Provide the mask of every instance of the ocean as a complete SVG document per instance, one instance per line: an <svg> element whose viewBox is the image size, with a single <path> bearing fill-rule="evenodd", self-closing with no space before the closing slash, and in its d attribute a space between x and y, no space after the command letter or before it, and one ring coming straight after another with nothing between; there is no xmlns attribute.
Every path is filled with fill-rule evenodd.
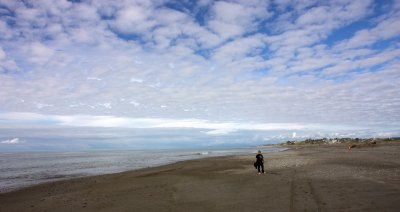
<svg viewBox="0 0 400 212"><path fill-rule="evenodd" d="M214 149L184 149L152 150L100 151L74 152L30 152L8 153L0 153L0 193L9 191L41 183L87 176L114 173L168 164L180 161L210 157L251 154L256 152L259 148L232 148L226 149L216 148ZM264 155L269 152L285 150L282 148L262 148Z"/></svg>

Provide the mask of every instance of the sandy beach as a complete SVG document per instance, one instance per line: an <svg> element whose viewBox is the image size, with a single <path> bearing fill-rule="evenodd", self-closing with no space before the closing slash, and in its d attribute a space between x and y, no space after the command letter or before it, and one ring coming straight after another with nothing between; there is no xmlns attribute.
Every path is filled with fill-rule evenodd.
<svg viewBox="0 0 400 212"><path fill-rule="evenodd" d="M43 211L208 211L397 211L400 207L400 145L396 143L378 144L373 147L354 148L350 152L345 144L333 145L293 146L290 150L265 154L265 162L266 174L259 175L253 167L254 155L211 158L181 162L169 165L115 174L96 176L43 184L7 193L0 194L0 212Z"/></svg>

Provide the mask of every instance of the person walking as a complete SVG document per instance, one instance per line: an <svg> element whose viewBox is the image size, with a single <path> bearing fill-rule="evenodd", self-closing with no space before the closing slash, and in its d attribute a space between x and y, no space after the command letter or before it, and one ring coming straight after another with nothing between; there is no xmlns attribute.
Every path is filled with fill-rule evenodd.
<svg viewBox="0 0 400 212"><path fill-rule="evenodd" d="M255 164L258 171L258 174L265 173L264 168L264 162L263 155L262 155L260 150L258 150L258 154L256 156L256 162Z"/></svg>

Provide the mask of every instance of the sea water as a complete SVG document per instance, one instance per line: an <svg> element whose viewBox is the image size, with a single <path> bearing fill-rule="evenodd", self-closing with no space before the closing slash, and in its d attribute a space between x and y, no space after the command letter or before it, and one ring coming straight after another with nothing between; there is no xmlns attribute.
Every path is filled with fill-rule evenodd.
<svg viewBox="0 0 400 212"><path fill-rule="evenodd" d="M69 179L78 177L96 175L121 172L125 171L157 166L185 160L222 156L250 154L255 153L259 148L233 148L231 149L196 149L142 150L108 151L70 152L31 152L9 153L0 153L0 192L5 192L24 187L30 186L35 184L65 179ZM285 150L281 148L266 148L261 149L264 153Z"/></svg>

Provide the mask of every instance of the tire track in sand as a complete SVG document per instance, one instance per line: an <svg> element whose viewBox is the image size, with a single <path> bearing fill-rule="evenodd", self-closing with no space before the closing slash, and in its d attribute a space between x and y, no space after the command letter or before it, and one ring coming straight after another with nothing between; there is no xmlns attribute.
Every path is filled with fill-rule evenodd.
<svg viewBox="0 0 400 212"><path fill-rule="evenodd" d="M296 170L294 170L294 172L292 176L291 182L290 195L290 212L293 212L294 210L294 206L295 190L295 180Z"/></svg>
<svg viewBox="0 0 400 212"><path fill-rule="evenodd" d="M321 208L321 201L317 194L316 194L313 186L311 182L309 181L307 182L310 188L310 191L313 198L317 206L317 210L318 212L322 211Z"/></svg>

